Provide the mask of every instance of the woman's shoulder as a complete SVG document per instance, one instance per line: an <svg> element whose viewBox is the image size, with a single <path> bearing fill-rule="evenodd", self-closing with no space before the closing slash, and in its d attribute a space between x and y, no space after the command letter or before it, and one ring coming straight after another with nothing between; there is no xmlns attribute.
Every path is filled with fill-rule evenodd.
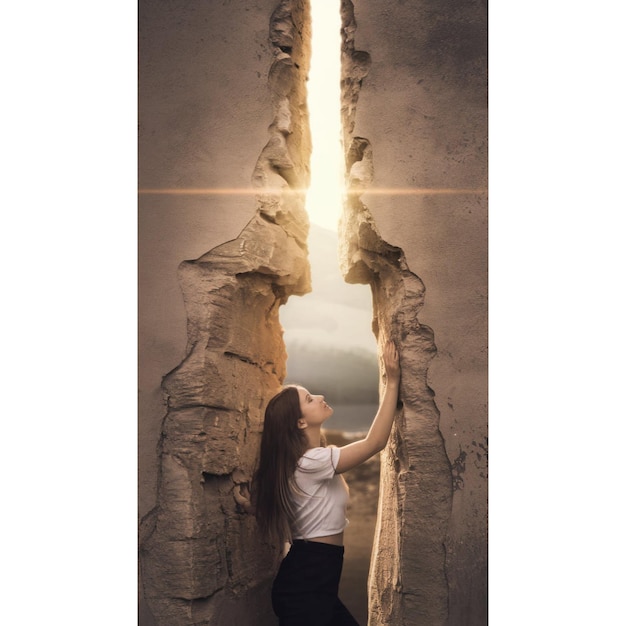
<svg viewBox="0 0 626 626"><path fill-rule="evenodd" d="M319 468L330 465L334 469L336 466L339 455L339 449L335 446L330 446L326 447L317 447L308 449L301 458L298 465L303 470L314 471Z"/></svg>

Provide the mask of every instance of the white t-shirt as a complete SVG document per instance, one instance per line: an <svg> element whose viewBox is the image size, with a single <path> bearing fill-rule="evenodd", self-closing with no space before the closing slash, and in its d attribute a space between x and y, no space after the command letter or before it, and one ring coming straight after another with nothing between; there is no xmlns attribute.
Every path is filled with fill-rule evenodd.
<svg viewBox="0 0 626 626"><path fill-rule="evenodd" d="M300 458L295 474L296 489L292 490L291 496L295 511L296 524L293 533L293 539L308 539L341 533L347 525L346 512L349 496L348 487L342 475L334 473L340 456L340 449L336 447L319 447L310 449Z"/></svg>

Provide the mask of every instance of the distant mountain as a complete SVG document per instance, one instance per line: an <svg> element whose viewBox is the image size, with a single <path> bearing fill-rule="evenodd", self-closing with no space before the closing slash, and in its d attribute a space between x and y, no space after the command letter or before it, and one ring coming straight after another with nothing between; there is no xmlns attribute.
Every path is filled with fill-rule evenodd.
<svg viewBox="0 0 626 626"><path fill-rule="evenodd" d="M311 393L324 395L329 403L344 404L378 404L378 361L376 355L368 352L353 352L325 347L305 346L296 342L288 346L287 370L288 370L287 382L300 384L306 387Z"/></svg>

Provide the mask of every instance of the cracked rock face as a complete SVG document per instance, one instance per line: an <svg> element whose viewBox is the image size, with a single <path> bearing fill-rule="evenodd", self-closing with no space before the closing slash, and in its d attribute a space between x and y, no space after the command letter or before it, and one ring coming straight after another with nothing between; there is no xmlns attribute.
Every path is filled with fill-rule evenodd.
<svg viewBox="0 0 626 626"><path fill-rule="evenodd" d="M486 316L486 266L485 259L486 181L484 148L486 141L486 14L481 3L386 2L379 0L357 4L358 30L351 0L343 0L342 103L348 196L341 222L341 269L347 281L372 285L374 309L373 329L396 339L401 351L402 376L399 409L390 442L382 454L378 518L369 579L369 626L385 624L443 626L486 624L486 436L486 375L481 358L486 351L487 339L480 329ZM427 195L395 195L392 188L430 189ZM421 321L428 310L441 352L435 347L433 331ZM391 234L404 248L388 244L382 233ZM473 453L473 464L450 460L456 452L461 460ZM355 41L366 41L367 52L356 50ZM455 401L464 411L453 415ZM485 300L478 303L477 294L485 294ZM441 189L450 195L429 193Z"/></svg>
<svg viewBox="0 0 626 626"><path fill-rule="evenodd" d="M369 579L369 624L444 624L447 616L448 588L446 577L444 544L452 503L452 487L450 466L439 427L439 412L434 401L434 394L427 382L428 367L436 352L433 330L419 322L418 314L424 303L425 288L421 280L408 269L403 251L386 243L380 236L369 212L356 193L352 193L344 209L340 230L342 270L347 281L371 284L374 306L373 329L377 337L381 330L400 347L402 374L400 393L401 402L389 443L381 454L381 471L378 513Z"/></svg>
<svg viewBox="0 0 626 626"><path fill-rule="evenodd" d="M368 34L376 50L360 51L355 48L357 29L352 2L343 0L342 105L348 195L340 225L341 268L347 282L371 284L374 308L373 330L393 337L400 347L402 368L401 403L389 444L382 453L378 516L369 577L369 626L384 624L420 624L450 626L458 623L483 624L482 609L485 590L481 560L470 558L481 551L481 536L471 536L464 546L458 541L459 529L469 522L465 512L454 504L453 473L441 427L441 414L430 385L429 368L437 353L433 331L419 320L425 301L425 283L409 269L403 250L383 240L369 208L360 200L370 187L412 186L416 176L430 177L428 168L416 169L412 153L407 160L401 149L405 145L419 156L421 146L440 159L441 134L457 131L452 117L443 128L436 115L416 116L412 136L409 127L395 121L394 114L404 109L420 110L419 85L426 81L436 84L438 73L448 74L437 65L468 64L464 55L434 56L432 52L456 41L447 35L435 45L429 37L438 32L438 19L431 20L429 4L416 3L413 11L428 18L414 34L410 27L379 29L388 36L377 33L380 19L397 25L402 13L407 24L416 22L411 9L378 2L360 7L370 20ZM368 130L369 124L355 124L357 105L379 138L397 137L397 142L386 140L382 167L373 167L377 144L358 134ZM460 167L449 175L443 162L440 186L459 186L463 176L471 176ZM398 198L389 193L378 201L378 214L389 211L401 216ZM360 100L375 54L377 73L364 105ZM457 584L470 569L476 573L472 597ZM481 42L471 19L458 30L464 36L473 35L472 43ZM450 209L442 206L436 228L446 225ZM418 53L412 50L413 37L416 43L425 38L429 43ZM412 88L403 80L413 71L420 78ZM379 124L368 108L389 113ZM481 78L481 56L477 53L474 57L476 77ZM478 416L470 427L480 430L485 427ZM454 334L445 336L446 346L460 339ZM480 527L482 520L473 512L472 526ZM379 94L377 88L388 81L387 94ZM429 167L440 161L420 156ZM453 88L460 92L466 86L461 81ZM484 502L477 501L472 510L479 511ZM480 159L480 144L471 158ZM410 208L419 216L420 202ZM480 338L472 338L466 345L479 344ZM454 208L461 202L455 197L449 204ZM463 264L463 247L456 253ZM468 238L468 251L477 241ZM446 260L437 258L438 263L445 267ZM477 111L481 108L470 100Z"/></svg>
<svg viewBox="0 0 626 626"><path fill-rule="evenodd" d="M340 267L347 282L370 284L373 296L373 332L394 338L400 349L402 376L399 407L389 444L381 456L380 502L369 584L369 625L481 625L482 564L485 555L479 534L486 530L486 513L463 485L482 490L487 479L477 478L464 448L451 465L442 433L441 417L459 400L472 408L470 394L455 391L460 372L468 377L473 395L483 380L460 360L441 360L439 382L451 387L446 405L437 404L429 384L433 361L439 357L433 330L420 320L436 288L445 304L450 282L440 286L422 272L429 263L446 275L461 276L438 249L424 248L419 258L410 245L393 246L380 234L407 217L407 231L431 225L421 244L446 240L437 232L451 227L460 213L460 204L436 204L434 199L399 208L391 198L381 211L365 194L374 185L468 186L465 179L480 169L483 157L470 138L483 110L479 101L468 101L462 137L455 126L457 93L471 93L466 85L483 72L480 54L472 52L481 35L480 21L466 20L462 11L481 11L479 3L468 3L444 18L439 5L423 2L392 4L378 0L358 5L360 13L369 13L368 41L378 45L368 52L355 49L357 26L351 1L342 0L342 94L343 134L348 192L340 227ZM272 63L268 75L271 108L267 140L249 170L256 197L255 214L238 236L181 265L177 271L187 317L187 343L184 358L162 381L167 407L158 448L158 491L154 508L142 519L140 531L141 575L144 595L159 626L249 624L268 626L277 623L270 606L270 587L279 558L277 547L260 544L254 519L237 511L232 494L233 486L249 482L256 461L265 404L284 382L286 357L278 311L291 295L303 295L311 289L307 250L308 220L304 207L304 191L309 181L310 142L306 104L310 28L306 0L281 0L268 18ZM458 319L445 317L452 306L435 306L437 340L450 355L462 344L478 345L457 329ZM469 411L468 428L479 432L484 424ZM458 235L459 251L475 243ZM486 454L486 446L478 436L472 444ZM411 96L394 108L402 90ZM364 107L363 87L373 82ZM405 128L395 124L406 109ZM462 268L473 255L460 253ZM392 158L400 149L405 167ZM473 584L477 601L464 590ZM465 215L463 225L477 223ZM378 67L375 80L368 74Z"/></svg>
<svg viewBox="0 0 626 626"><path fill-rule="evenodd" d="M270 19L270 39L274 47L274 62L269 72L273 109L269 140L261 152L251 177L257 192L257 212L238 238L223 244L192 261L182 262L178 271L187 314L187 346L185 359L162 380L168 408L162 427L157 505L142 521L140 544L144 594L159 625L168 626L227 623L240 624L273 623L269 590L279 555L275 547L260 544L253 518L237 512L232 494L233 486L250 481L259 447L263 413L267 400L279 390L285 375L286 357L278 311L290 295L310 292L310 277L306 241L308 226L301 189L307 185L310 142L304 117L308 52L304 2L281 1Z"/></svg>

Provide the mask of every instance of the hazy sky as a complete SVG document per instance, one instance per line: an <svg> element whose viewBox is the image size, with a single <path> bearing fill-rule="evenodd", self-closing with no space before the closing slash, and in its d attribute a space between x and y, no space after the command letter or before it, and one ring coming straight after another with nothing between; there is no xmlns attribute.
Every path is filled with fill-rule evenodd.
<svg viewBox="0 0 626 626"><path fill-rule="evenodd" d="M371 331L372 310L370 285L354 285L346 283L340 273L337 256L337 233L312 224L309 239L309 245L313 292L301 297L292 296L286 305L281 308L280 318L285 331L284 339L287 344L296 341L303 343L346 349L363 349L376 353L375 339Z"/></svg>

